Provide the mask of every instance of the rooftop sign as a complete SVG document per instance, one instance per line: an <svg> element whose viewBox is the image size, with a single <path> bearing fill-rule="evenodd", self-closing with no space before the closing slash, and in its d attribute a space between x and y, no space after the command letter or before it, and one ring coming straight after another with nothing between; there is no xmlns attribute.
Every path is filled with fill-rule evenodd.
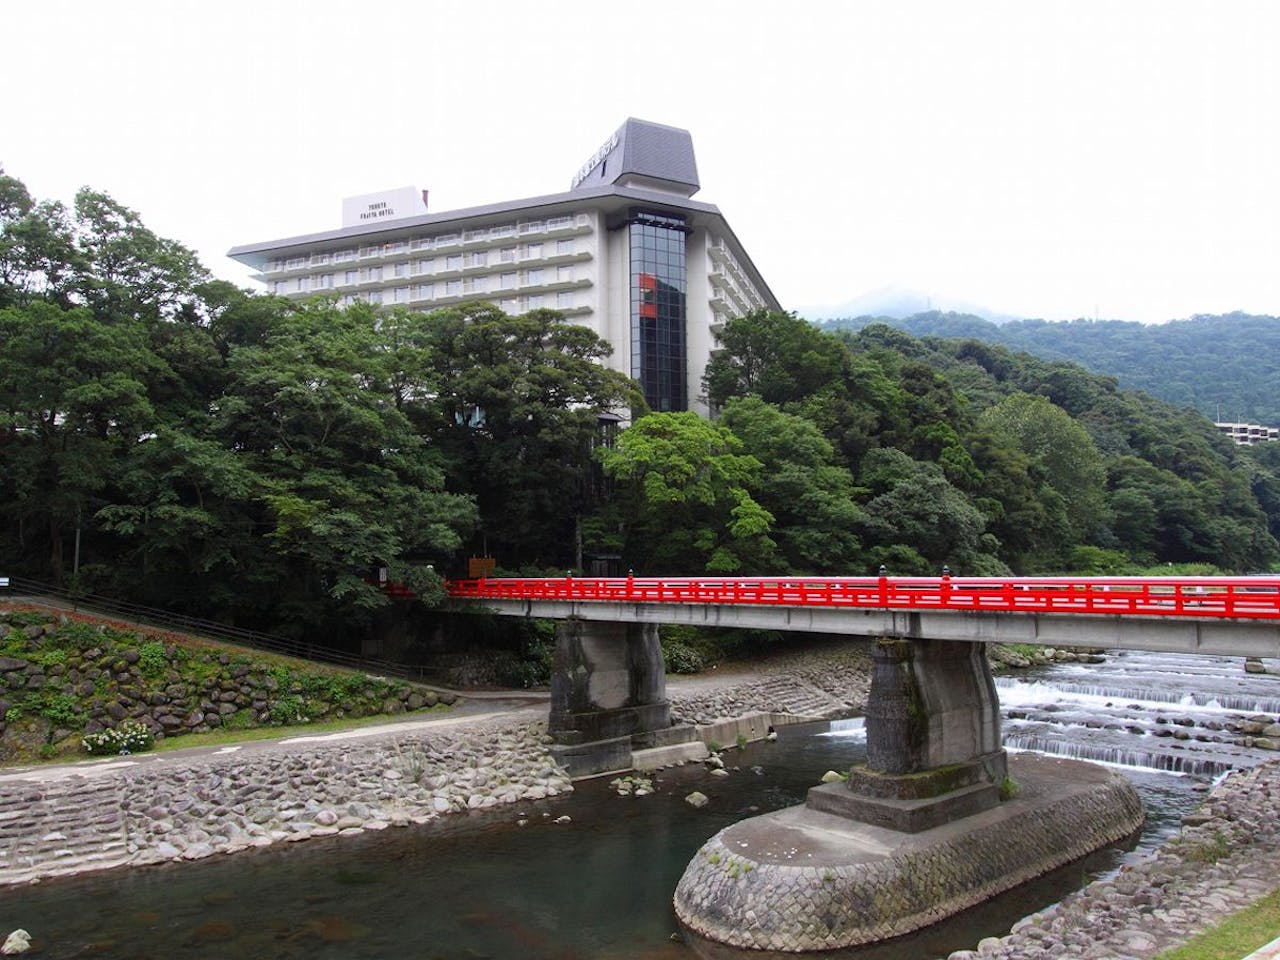
<svg viewBox="0 0 1280 960"><path fill-rule="evenodd" d="M343 199L342 227L351 227L420 215L427 213L425 191L420 193L415 187L409 186Z"/></svg>

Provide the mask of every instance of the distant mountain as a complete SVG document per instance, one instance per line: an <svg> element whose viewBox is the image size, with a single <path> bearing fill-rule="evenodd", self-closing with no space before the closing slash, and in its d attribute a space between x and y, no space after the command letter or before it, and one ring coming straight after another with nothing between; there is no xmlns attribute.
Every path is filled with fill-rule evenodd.
<svg viewBox="0 0 1280 960"><path fill-rule="evenodd" d="M942 313L937 310L900 318L887 314L829 319L818 324L825 330L860 329L873 322L885 322L918 337L970 338L996 343L1047 359L1073 361L1094 372L1115 377L1122 388L1141 390L1156 398L1193 408L1210 419L1280 425L1280 317L1238 313L1216 316L1200 316L1153 325L1116 320L1051 322L1040 320L1019 320L997 324L971 313Z"/></svg>
<svg viewBox="0 0 1280 960"><path fill-rule="evenodd" d="M796 312L812 321L842 318L871 316L901 319L935 311L972 315L997 323L1007 322L1019 318L941 294L927 293L890 284L867 292L853 299L834 306L815 306L802 308Z"/></svg>

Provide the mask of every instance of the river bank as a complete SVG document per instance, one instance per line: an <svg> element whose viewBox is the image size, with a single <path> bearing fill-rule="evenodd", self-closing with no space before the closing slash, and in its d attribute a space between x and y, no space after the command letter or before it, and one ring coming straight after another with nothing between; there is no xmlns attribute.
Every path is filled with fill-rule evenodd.
<svg viewBox="0 0 1280 960"><path fill-rule="evenodd" d="M0 777L0 882L12 884L110 867L199 859L256 847L391 829L480 808L510 809L513 821L523 812L519 803L571 790L567 777L549 760L544 704L501 715L444 718L259 746L230 747L202 756L160 755L135 764L132 757ZM1272 890L1280 797L1280 767L1269 765L1229 777L1160 853L1068 897L1058 906L1019 924L1005 938L992 938L952 957L1150 956ZM865 645L842 644L787 655L747 670L724 669L693 678L671 677L668 690L675 715L697 720L778 708L806 715L858 711L866 697Z"/></svg>

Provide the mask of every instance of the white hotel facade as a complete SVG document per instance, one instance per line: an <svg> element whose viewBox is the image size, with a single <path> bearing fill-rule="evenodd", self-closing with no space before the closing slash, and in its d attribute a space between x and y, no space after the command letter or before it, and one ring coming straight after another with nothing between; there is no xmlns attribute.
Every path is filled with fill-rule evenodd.
<svg viewBox="0 0 1280 960"><path fill-rule="evenodd" d="M338 230L234 247L228 256L255 269L270 292L295 299L329 293L343 303L358 301L425 311L476 300L489 301L512 315L543 307L559 310L571 321L588 326L614 346L609 365L637 379L652 410L706 410L700 382L719 330L728 319L758 309L781 307L717 207L692 199L699 186L691 136L684 130L629 118L580 169L567 192L441 213L427 213L425 197L411 187L344 201L344 225Z"/></svg>

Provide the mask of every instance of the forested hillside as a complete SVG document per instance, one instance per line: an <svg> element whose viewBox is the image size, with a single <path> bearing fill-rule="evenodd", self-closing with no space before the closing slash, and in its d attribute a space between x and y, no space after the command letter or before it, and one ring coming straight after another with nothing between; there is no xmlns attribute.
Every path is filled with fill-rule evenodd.
<svg viewBox="0 0 1280 960"><path fill-rule="evenodd" d="M602 564L642 574L873 574L881 564L901 574L1081 571L1112 572L1168 564L1202 564L1233 572L1271 569L1280 557L1280 456L1233 447L1202 416L1117 388L1116 380L974 340L921 340L884 325L829 334L789 314L757 313L727 323L704 384L718 417L647 413L631 380L599 364L611 346L550 310L512 317L483 302L421 314L338 307L332 298L295 303L213 282L188 249L157 236L104 193L82 190L71 209L33 201L20 181L0 176L0 573L53 580L143 603L331 642L355 643L391 601L376 585L380 567L428 608L440 598L440 576L465 574L469 557L492 556L500 571L557 572ZM630 411L634 425L617 432L612 413Z"/></svg>
<svg viewBox="0 0 1280 960"><path fill-rule="evenodd" d="M965 314L929 312L899 320L867 317L823 322L822 329L855 331L873 323L887 323L917 336L968 337L1008 346L1043 358L1074 361L1092 371L1116 377L1121 387L1140 390L1179 406L1190 406L1211 419L1280 425L1280 318L1236 313L1219 316L1200 316L1152 326L1133 322L1079 320L1065 323L1025 320L996 324Z"/></svg>

